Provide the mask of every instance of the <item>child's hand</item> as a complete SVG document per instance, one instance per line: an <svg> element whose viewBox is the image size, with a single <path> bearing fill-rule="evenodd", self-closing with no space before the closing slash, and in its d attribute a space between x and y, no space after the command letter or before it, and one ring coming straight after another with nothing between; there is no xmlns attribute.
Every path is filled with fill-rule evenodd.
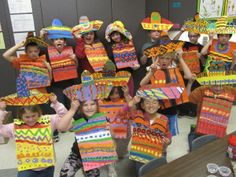
<svg viewBox="0 0 236 177"><path fill-rule="evenodd" d="M213 33L212 31L209 35L209 40L213 40L213 39L215 35L214 31Z"/></svg>
<svg viewBox="0 0 236 177"><path fill-rule="evenodd" d="M73 110L71 111L76 112L78 109L80 105L80 102L78 100L74 100L71 102L71 106L70 110Z"/></svg>
<svg viewBox="0 0 236 177"><path fill-rule="evenodd" d="M133 100L132 100L134 105L135 104L136 104L140 102L141 101L141 97L137 96L134 96Z"/></svg>
<svg viewBox="0 0 236 177"><path fill-rule="evenodd" d="M47 28L42 28L40 31L40 38L46 37L45 36L47 33Z"/></svg>
<svg viewBox="0 0 236 177"><path fill-rule="evenodd" d="M77 32L73 32L73 28L72 31L72 32L75 38L78 39L82 38L81 34L80 34Z"/></svg>
<svg viewBox="0 0 236 177"><path fill-rule="evenodd" d="M51 93L50 98L49 98L51 102L51 103L56 104L58 102L57 97L54 93Z"/></svg>
<svg viewBox="0 0 236 177"><path fill-rule="evenodd" d="M184 32L186 30L186 26L184 25L183 25L180 30L180 31Z"/></svg>
<svg viewBox="0 0 236 177"><path fill-rule="evenodd" d="M25 43L25 41L22 41L16 45L18 46L16 47L20 48L24 47Z"/></svg>
<svg viewBox="0 0 236 177"><path fill-rule="evenodd" d="M176 60L177 60L181 58L182 58L183 52L182 48L180 48L176 50L176 57L177 55Z"/></svg>
<svg viewBox="0 0 236 177"><path fill-rule="evenodd" d="M132 69L135 70L139 69L141 67L139 66L141 65L137 64L133 66Z"/></svg>
<svg viewBox="0 0 236 177"><path fill-rule="evenodd" d="M0 100L0 110L5 111L6 109L6 102L2 100Z"/></svg>
<svg viewBox="0 0 236 177"><path fill-rule="evenodd" d="M129 89L127 85L126 86L122 86L122 90L124 93L124 95L129 95Z"/></svg>

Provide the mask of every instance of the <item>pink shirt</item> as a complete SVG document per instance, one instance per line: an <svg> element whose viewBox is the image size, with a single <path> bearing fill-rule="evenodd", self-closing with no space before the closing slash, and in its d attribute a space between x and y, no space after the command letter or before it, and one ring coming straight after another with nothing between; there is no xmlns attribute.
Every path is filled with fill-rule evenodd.
<svg viewBox="0 0 236 177"><path fill-rule="evenodd" d="M67 109L65 107L62 103L57 102L56 104L51 104L51 106L56 112L56 114L50 115L49 114L51 121L51 126L53 132L56 128L56 126L60 119L67 113ZM10 123L10 124L3 125L1 120L3 120L7 113L7 111L4 111L0 110L0 137L1 135L8 138L14 138L14 123Z"/></svg>

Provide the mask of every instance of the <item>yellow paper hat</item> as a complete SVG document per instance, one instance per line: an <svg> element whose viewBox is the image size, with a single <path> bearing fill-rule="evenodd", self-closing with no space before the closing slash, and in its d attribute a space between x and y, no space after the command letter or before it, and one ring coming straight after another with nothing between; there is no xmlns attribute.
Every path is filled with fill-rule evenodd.
<svg viewBox="0 0 236 177"><path fill-rule="evenodd" d="M110 60L108 60L104 66L103 71L104 72L97 72L92 74L93 77L95 82L98 83L103 83L112 82L113 86L123 86L127 85L128 82L131 76L131 74L127 71L120 71L116 73L116 67L114 63Z"/></svg>
<svg viewBox="0 0 236 177"><path fill-rule="evenodd" d="M111 42L110 35L111 33L115 31L119 32L125 36L128 40L131 40L132 38L132 36L130 32L126 30L124 24L120 21L116 21L112 23L107 26L105 33L105 37L108 42Z"/></svg>
<svg viewBox="0 0 236 177"><path fill-rule="evenodd" d="M194 19L186 21L184 24L184 25L186 29L186 31L187 31L199 34L207 34L209 33L207 28L208 28L209 23L205 20L204 19L200 19L199 14L196 14L194 18Z"/></svg>
<svg viewBox="0 0 236 177"><path fill-rule="evenodd" d="M161 18L161 16L159 12L152 12L151 17L148 17L144 19L143 20L141 24L144 30L166 30L168 31L173 25L173 23L168 20L164 18Z"/></svg>
<svg viewBox="0 0 236 177"><path fill-rule="evenodd" d="M214 22L209 24L208 29L209 34L210 32L214 32L216 34L235 34L236 32L236 25L232 23L232 19L228 18L227 16L223 16L219 18Z"/></svg>
<svg viewBox="0 0 236 177"><path fill-rule="evenodd" d="M46 94L42 93L37 90L28 90L26 80L23 76L19 76L17 79L17 93L9 95L5 97L1 98L1 99L5 101L7 105L16 106L26 106L42 104L47 103L49 100L50 94Z"/></svg>
<svg viewBox="0 0 236 177"><path fill-rule="evenodd" d="M82 35L89 32L94 31L98 31L101 27L103 23L103 22L99 20L89 21L89 18L86 16L81 16L79 22L79 24L72 28L72 33L75 35L80 34L78 35Z"/></svg>
<svg viewBox="0 0 236 177"><path fill-rule="evenodd" d="M231 85L236 84L236 72L232 71L227 72L225 66L225 62L222 60L218 58L214 58L210 56L208 56L208 59L206 63L204 72L197 75L197 79L196 80L202 85Z"/></svg>
<svg viewBox="0 0 236 177"><path fill-rule="evenodd" d="M160 55L164 55L166 53L173 52L180 48L181 48L184 43L183 41L172 40L162 41L162 39L159 39L159 41L157 41L157 43L150 47L144 50L144 54L149 58L155 58Z"/></svg>

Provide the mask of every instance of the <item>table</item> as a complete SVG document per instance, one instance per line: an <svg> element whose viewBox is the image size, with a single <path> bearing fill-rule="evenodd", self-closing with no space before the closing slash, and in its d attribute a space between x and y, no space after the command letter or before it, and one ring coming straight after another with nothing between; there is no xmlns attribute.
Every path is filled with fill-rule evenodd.
<svg viewBox="0 0 236 177"><path fill-rule="evenodd" d="M158 168L154 169L147 174L141 177L207 177L208 173L206 167L207 163L215 163L219 165L220 166L224 165L232 168L232 166L229 158L227 157L226 152L228 144L228 136L224 136L226 137L219 139L204 146L196 150L169 163ZM232 173L230 177L235 177ZM232 133L236 135L236 132Z"/></svg>

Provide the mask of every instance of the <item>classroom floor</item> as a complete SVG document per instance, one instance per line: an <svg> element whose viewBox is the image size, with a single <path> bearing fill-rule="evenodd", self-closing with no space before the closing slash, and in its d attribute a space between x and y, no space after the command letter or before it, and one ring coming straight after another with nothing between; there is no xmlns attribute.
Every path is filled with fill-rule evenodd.
<svg viewBox="0 0 236 177"><path fill-rule="evenodd" d="M178 119L179 121L179 128L180 134L172 138L172 144L168 147L167 151L167 158L168 162L176 159L182 156L188 152L188 147L187 136L190 130L190 125L196 123L196 119L191 119L183 117ZM15 143L11 140L8 144L4 145L0 145L0 177L16 177L16 166L15 147ZM65 133L61 134L61 138L59 142L55 144L55 146L57 157L57 161L55 173L55 177L58 177L60 169L70 151L71 146L74 140L74 136L73 133ZM119 177L135 177L134 172L134 165L131 161L127 159L123 159L117 163L116 168ZM236 131L236 106L233 106L232 112L227 130L227 133L232 133L230 132ZM75 177L83 177L83 176L80 170ZM106 177L105 169L102 169L102 177Z"/></svg>

